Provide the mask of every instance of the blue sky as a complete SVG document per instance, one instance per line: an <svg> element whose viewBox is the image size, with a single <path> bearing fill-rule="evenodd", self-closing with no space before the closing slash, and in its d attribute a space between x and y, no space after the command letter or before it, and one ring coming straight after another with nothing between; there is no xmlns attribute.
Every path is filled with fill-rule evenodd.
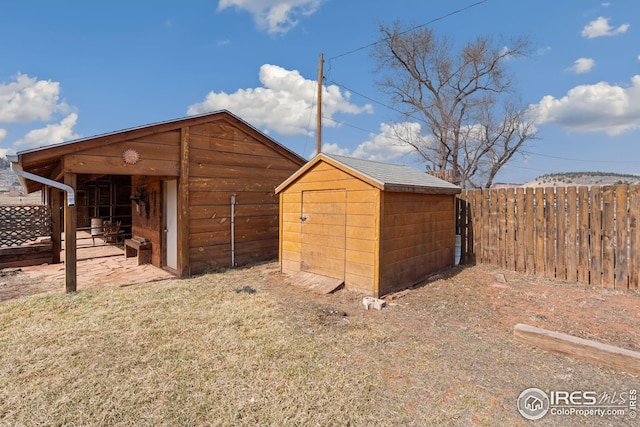
<svg viewBox="0 0 640 427"><path fill-rule="evenodd" d="M601 171L640 174L640 2L627 0L608 1L574 0L449 0L350 0L156 0L24 0L0 2L0 154L17 151L226 108L302 156L311 157L315 148L315 92L319 54L324 53L323 140L325 151L421 167L406 150L389 141L389 129L399 118L375 84L375 65L367 47L379 39L378 27L397 20L407 26L424 24L462 44L478 36L506 37L525 35L531 39L532 56L508 64L523 102L536 112L538 139L529 143L526 156L517 156L499 175L495 182L525 182L545 173L572 171Z"/></svg>

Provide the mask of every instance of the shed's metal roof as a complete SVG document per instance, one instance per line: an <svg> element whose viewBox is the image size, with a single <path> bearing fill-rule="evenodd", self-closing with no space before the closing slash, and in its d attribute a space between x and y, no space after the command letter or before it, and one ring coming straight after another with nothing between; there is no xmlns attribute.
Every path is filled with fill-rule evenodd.
<svg viewBox="0 0 640 427"><path fill-rule="evenodd" d="M459 193L461 188L453 184L406 165L393 164L367 160L332 154L323 153L322 155L379 183L387 189L391 190L393 186L400 186L419 187L444 190L444 192Z"/></svg>

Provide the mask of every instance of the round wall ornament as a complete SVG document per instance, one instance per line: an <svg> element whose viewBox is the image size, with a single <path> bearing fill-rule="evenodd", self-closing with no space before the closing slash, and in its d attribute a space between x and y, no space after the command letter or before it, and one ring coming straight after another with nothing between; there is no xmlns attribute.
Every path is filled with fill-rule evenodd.
<svg viewBox="0 0 640 427"><path fill-rule="evenodd" d="M138 152L136 150L132 149L126 149L122 154L123 159L126 164L133 165L139 162L140 160L140 156Z"/></svg>

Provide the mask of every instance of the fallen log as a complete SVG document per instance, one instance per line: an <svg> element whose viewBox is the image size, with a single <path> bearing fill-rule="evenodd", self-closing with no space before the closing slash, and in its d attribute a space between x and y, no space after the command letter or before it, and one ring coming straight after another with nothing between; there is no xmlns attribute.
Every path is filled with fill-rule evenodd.
<svg viewBox="0 0 640 427"><path fill-rule="evenodd" d="M575 358L603 364L635 375L640 376L640 352L630 350L553 331L524 324L517 324L514 328L514 335L516 340L522 343L532 345L545 350L563 354Z"/></svg>

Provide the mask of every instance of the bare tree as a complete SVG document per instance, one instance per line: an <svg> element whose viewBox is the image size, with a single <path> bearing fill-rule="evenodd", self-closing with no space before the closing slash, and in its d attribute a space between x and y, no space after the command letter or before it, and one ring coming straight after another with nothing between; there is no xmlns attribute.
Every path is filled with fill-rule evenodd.
<svg viewBox="0 0 640 427"><path fill-rule="evenodd" d="M524 108L517 107L513 84L506 68L508 60L526 56L529 45L527 38L512 39L506 47L497 45L488 37L479 37L468 43L456 52L450 40L445 37L437 37L432 30L425 27L403 31L397 23L390 27L380 27L383 39L373 52L381 77L377 84L390 95L393 103L404 116L405 121L419 121L428 133L428 137L403 137L407 132L396 133L403 143L412 146L425 162L427 170L438 171L452 170L463 187L490 187L497 173L522 147L526 141L535 138L535 126L527 119Z"/></svg>

